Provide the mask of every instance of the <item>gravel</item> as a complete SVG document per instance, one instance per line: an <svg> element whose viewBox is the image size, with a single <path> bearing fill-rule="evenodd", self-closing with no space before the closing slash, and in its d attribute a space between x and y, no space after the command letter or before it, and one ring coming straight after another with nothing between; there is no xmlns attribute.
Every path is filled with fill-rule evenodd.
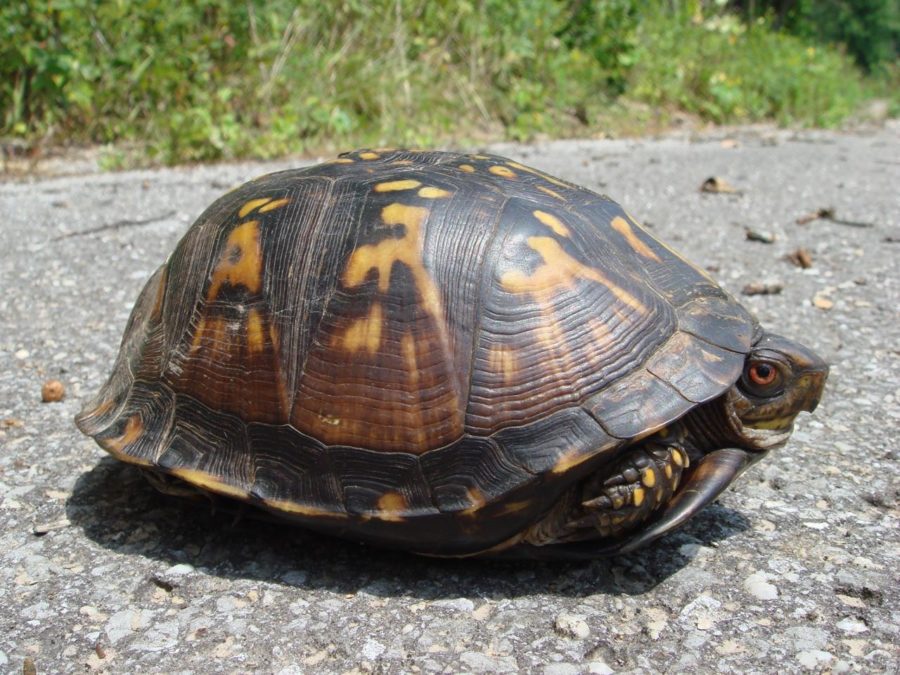
<svg viewBox="0 0 900 675"><path fill-rule="evenodd" d="M896 672L900 667L900 538L897 469L900 428L900 285L898 281L900 146L897 125L862 133L793 132L759 128L720 131L703 136L621 141L571 141L488 148L613 196L662 238L704 267L769 327L811 345L833 364L829 388L815 416L802 418L790 444L761 462L686 528L632 555L575 564L426 559L339 541L158 495L134 469L117 463L74 429L71 418L109 372L131 306L142 284L204 207L228 188L289 163L243 164L71 176L0 183L0 317L0 671L7 672L162 672L534 672L556 675L623 672ZM776 280L784 286L780 294L741 296L743 286ZM62 401L41 403L41 386L52 379L65 386ZM739 192L702 193L701 186L710 175L725 181ZM783 258L800 247L808 251L813 265L804 270ZM829 208L834 217L797 224L797 218ZM747 229L772 234L769 245L747 240Z"/></svg>

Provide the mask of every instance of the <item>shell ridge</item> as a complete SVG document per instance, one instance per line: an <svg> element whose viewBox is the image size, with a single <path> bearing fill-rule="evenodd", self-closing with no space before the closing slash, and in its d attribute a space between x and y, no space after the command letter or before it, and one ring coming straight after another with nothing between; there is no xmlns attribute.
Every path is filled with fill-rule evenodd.
<svg viewBox="0 0 900 675"><path fill-rule="evenodd" d="M298 385L302 378L306 367L306 362L311 351L307 346L301 359L286 359L292 368L285 383L288 395L285 411L287 419L291 417L296 401L298 393ZM315 322L315 313L309 312L308 308L304 306L306 316L302 317L295 317L293 323L298 324L295 334L290 335L292 345L295 341L298 347L303 342L302 337L304 330L308 335L308 346L315 341L322 317L314 326L306 322ZM310 248L315 238L315 234L319 232L328 210L318 207L315 222L310 229ZM319 203L329 203L333 197L338 180L327 176L327 188ZM297 291L299 297L306 298L309 286L309 275L300 273L296 275L299 279ZM312 267L314 256L308 256L307 264L301 266L307 270ZM300 211L299 199L291 203L296 202L295 208ZM284 360L279 359L280 363L285 364ZM295 195L301 191L295 189ZM287 353L292 353L288 348ZM283 343L280 348L284 347Z"/></svg>
<svg viewBox="0 0 900 675"><path fill-rule="evenodd" d="M465 410L463 411L464 427L467 426L464 419L468 417L468 409L471 399L471 394L476 363L475 363L482 330L482 320L486 289L485 276L491 273L496 262L496 251L495 244L500 233L502 216L511 198L506 197L496 210L489 242L485 246L485 255L481 262L478 277L480 281L479 289L476 298L475 322L472 333L472 344L469 351L468 368L468 379L465 389Z"/></svg>

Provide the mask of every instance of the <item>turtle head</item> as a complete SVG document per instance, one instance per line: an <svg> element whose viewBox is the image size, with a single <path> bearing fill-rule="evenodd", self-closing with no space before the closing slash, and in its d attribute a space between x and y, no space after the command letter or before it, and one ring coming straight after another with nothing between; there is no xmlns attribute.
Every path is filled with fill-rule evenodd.
<svg viewBox="0 0 900 675"><path fill-rule="evenodd" d="M830 367L809 348L777 335L765 334L756 344L748 355L740 378L727 394L727 407L732 424L748 449L767 450L783 444L791 433L794 420L801 411L811 412L815 409L822 395Z"/></svg>

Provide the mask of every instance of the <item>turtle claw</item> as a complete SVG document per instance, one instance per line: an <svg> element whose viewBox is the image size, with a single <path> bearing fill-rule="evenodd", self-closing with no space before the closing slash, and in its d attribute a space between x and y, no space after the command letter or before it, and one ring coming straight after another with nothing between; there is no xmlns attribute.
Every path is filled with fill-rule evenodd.
<svg viewBox="0 0 900 675"><path fill-rule="evenodd" d="M650 542L679 527L719 496L743 471L762 457L762 453L752 453L736 448L726 448L711 452L702 457L681 488L672 498L654 521L647 526L613 547L612 553L628 553Z"/></svg>

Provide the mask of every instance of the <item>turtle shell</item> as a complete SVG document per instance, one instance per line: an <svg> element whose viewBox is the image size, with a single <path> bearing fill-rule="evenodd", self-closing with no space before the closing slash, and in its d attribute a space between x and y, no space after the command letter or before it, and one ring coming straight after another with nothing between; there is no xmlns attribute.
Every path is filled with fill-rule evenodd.
<svg viewBox="0 0 900 675"><path fill-rule="evenodd" d="M483 551L508 540L540 518L569 486L617 457L623 447L664 427L696 405L720 395L736 381L758 330L755 320L702 272L651 236L613 200L499 156L372 150L347 154L325 164L263 176L221 197L204 212L142 291L129 321L111 378L77 418L78 427L119 459L175 476L203 489L248 501L317 529L427 553L455 555Z"/></svg>

